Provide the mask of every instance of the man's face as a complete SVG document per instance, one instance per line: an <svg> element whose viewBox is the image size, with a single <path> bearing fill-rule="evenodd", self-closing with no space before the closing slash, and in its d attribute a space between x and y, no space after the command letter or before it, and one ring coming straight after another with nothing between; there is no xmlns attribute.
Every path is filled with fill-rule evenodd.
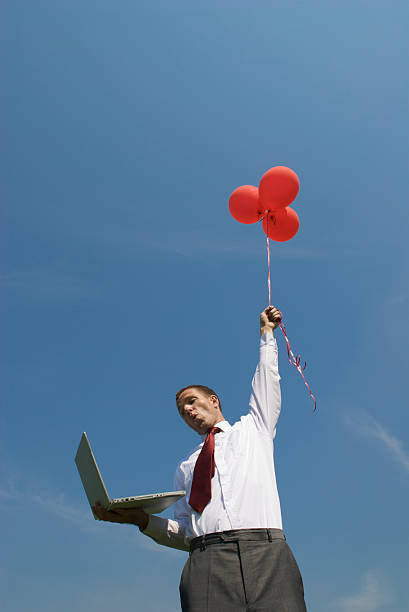
<svg viewBox="0 0 409 612"><path fill-rule="evenodd" d="M194 388L189 388L182 392L178 399L177 404L179 412L186 424L200 434L204 434L218 422L223 420L223 416L219 407L218 400L215 395L208 396L198 389Z"/></svg>

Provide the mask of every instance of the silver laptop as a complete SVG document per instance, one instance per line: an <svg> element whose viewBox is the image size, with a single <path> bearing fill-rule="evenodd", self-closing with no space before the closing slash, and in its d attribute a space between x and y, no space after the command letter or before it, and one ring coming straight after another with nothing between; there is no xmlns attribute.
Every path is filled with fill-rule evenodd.
<svg viewBox="0 0 409 612"><path fill-rule="evenodd" d="M127 497L115 499L110 498L106 489L100 472L91 449L86 433L84 431L76 455L75 460L90 506L93 506L98 500L102 506L110 510L114 510L117 508L141 508L148 514L160 513L185 495L186 491L177 491L138 496ZM99 520L97 516L93 513L95 519Z"/></svg>

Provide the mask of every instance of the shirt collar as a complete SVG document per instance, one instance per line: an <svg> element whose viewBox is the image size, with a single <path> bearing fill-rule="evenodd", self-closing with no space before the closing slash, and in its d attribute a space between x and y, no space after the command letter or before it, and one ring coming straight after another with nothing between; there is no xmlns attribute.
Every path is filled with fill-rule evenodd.
<svg viewBox="0 0 409 612"><path fill-rule="evenodd" d="M219 422L214 426L216 427L220 429L220 430L224 432L228 431L232 427L228 421L224 420ZM207 436L207 434L204 434L200 436L202 440L205 440Z"/></svg>

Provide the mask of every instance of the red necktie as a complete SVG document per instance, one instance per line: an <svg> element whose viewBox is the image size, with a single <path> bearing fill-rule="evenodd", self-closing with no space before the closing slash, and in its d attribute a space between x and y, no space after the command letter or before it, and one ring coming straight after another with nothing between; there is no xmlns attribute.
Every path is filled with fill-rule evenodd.
<svg viewBox="0 0 409 612"><path fill-rule="evenodd" d="M222 430L218 428L214 427L209 430L204 444L196 462L194 470L190 497L189 503L193 509L200 513L202 512L211 499L211 480L215 473L215 467L214 452L215 444L214 435Z"/></svg>

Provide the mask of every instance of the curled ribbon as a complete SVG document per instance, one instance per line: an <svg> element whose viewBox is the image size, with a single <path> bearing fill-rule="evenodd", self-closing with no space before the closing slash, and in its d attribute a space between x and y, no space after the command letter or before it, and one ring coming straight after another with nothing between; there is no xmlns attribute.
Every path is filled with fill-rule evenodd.
<svg viewBox="0 0 409 612"><path fill-rule="evenodd" d="M314 402L314 412L316 411L317 405L316 399L311 390L306 380L303 372L306 368L306 362L304 362L304 366L301 368L301 357L299 354L296 358L292 351L288 337L286 331L284 324L280 321L279 326L283 333L286 341L288 357L290 364L294 365L297 369L301 375L308 390Z"/></svg>

